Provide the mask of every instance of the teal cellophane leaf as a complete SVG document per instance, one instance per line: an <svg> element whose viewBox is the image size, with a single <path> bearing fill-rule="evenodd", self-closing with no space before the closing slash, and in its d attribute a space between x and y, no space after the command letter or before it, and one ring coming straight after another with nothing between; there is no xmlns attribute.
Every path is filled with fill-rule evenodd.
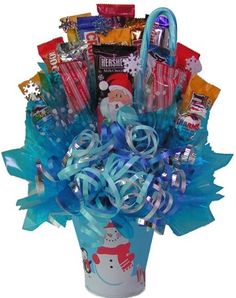
<svg viewBox="0 0 236 298"><path fill-rule="evenodd" d="M217 193L223 188L215 184L214 183L214 172L218 169L227 165L232 158L232 154L218 154L213 152L209 144L197 149L199 156L196 161L194 168L194 173L189 178L189 183L185 193L179 197L179 206L177 212L167 218L167 223L176 235L182 235L192 231L198 228L206 225L213 221L214 219L209 206L211 202L223 198L223 195Z"/></svg>
<svg viewBox="0 0 236 298"><path fill-rule="evenodd" d="M196 160L193 167L193 171L187 175L188 183L185 194L177 195L178 206L177 211L167 217L167 223L176 235L183 235L207 224L213 221L214 219L209 206L211 202L223 198L223 195L218 193L223 187L214 184L214 175L215 171L227 165L232 158L232 154L223 154L215 153L211 148L210 144L207 143L208 134L207 127L209 116L209 111L206 116L202 121L200 129L195 134L190 136L188 130L177 131L173 126L173 128L171 137L167 138L167 143L169 148L184 147L191 145L195 147Z"/></svg>
<svg viewBox="0 0 236 298"><path fill-rule="evenodd" d="M34 103L32 102L28 102L26 110L26 116L25 125L26 129L25 134L25 142L22 148L10 150L2 153L5 164L9 174L29 181L28 196L17 201L17 206L19 206L21 210L27 210L23 228L27 230L33 230L40 226L43 222L48 222L52 224L65 226L67 221L71 219L71 215L63 209L63 207L58 200L67 185L66 185L64 181L53 181L43 176L43 190L37 190L35 181L37 173L36 163L39 161L43 168L50 171L49 160L53 158L57 160L61 170L61 162L67 151L69 145L75 136L84 129L95 123L95 118L88 109L84 109L75 117L73 122L66 127L59 128L51 138L45 135L41 135L32 122L31 113ZM55 141L59 136L64 141L59 143Z"/></svg>
<svg viewBox="0 0 236 298"><path fill-rule="evenodd" d="M45 203L42 203L37 206L32 207L28 209L23 226L23 229L30 231L32 231L39 227L39 226L45 222L48 222L55 225L60 225L65 226L67 221L71 219L71 216L62 211L55 202L54 197L50 197Z"/></svg>
<svg viewBox="0 0 236 298"><path fill-rule="evenodd" d="M61 158L63 157L66 151L66 148L64 144L60 145L48 140L45 136L41 136L33 124L30 115L26 111L26 116L25 125L26 129L25 138L25 142L24 147L17 149L10 150L2 153L5 164L7 169L10 174L23 179L30 181L34 179L36 173L35 162L40 158L41 163L46 163L48 159L52 153L57 156ZM30 107L30 102L27 106L27 111L28 111Z"/></svg>
<svg viewBox="0 0 236 298"><path fill-rule="evenodd" d="M177 235L183 235L203 226L204 226L210 223L214 220L214 218L209 208L209 206L199 205L201 206L185 206L180 209L175 215L168 220L168 223L173 232Z"/></svg>
<svg viewBox="0 0 236 298"><path fill-rule="evenodd" d="M36 172L35 165L34 167L35 162L34 158L23 148L19 149L15 149L4 152L2 154L5 164L6 167L10 175L12 175L29 181L34 179Z"/></svg>

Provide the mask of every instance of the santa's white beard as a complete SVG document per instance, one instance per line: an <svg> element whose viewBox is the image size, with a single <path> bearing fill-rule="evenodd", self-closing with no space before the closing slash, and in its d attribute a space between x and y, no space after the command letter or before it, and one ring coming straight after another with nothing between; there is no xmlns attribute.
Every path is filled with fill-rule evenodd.
<svg viewBox="0 0 236 298"><path fill-rule="evenodd" d="M114 101L110 101L108 97L104 98L103 98L100 104L100 111L104 118L105 118L111 121L116 121L116 115L120 107L124 106L124 104L120 102Z"/></svg>

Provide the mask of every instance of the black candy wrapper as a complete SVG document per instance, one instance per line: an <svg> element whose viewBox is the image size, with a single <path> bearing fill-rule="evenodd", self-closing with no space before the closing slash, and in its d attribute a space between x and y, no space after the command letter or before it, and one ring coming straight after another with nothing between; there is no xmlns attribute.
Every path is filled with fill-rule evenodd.
<svg viewBox="0 0 236 298"><path fill-rule="evenodd" d="M97 110L100 120L106 119L113 122L115 119L116 113L121 106L128 105L133 103L133 89L134 77L139 69L139 59L137 55L137 48L134 46L106 45L93 45L93 51L95 59L96 85L96 96L98 108Z"/></svg>

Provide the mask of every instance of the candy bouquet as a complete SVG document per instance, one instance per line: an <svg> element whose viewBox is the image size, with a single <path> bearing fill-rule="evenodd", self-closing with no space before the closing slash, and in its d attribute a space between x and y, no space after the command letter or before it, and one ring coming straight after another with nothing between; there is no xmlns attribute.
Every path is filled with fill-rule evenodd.
<svg viewBox="0 0 236 298"><path fill-rule="evenodd" d="M168 8L160 8L141 18L135 18L135 5L111 5L97 4L98 15L83 14L62 18L60 27L67 33L68 43L60 36L38 46L38 52L44 62L39 64L41 71L18 86L27 100L25 145L21 148L4 152L3 157L9 174L28 180L28 197L16 201L21 210L27 210L23 228L27 230L34 230L46 221L57 226L65 226L68 219L73 221L82 253L86 285L91 292L108 297L127 297L140 293L145 288L145 268L154 231L162 235L167 224L176 235L182 235L214 221L209 205L212 201L221 199L220 187L214 184L214 171L226 165L231 160L231 155L214 153L207 141L207 123L210 111L220 91L217 87L206 82L197 74L201 71L200 54L177 41L177 26L174 14Z"/></svg>

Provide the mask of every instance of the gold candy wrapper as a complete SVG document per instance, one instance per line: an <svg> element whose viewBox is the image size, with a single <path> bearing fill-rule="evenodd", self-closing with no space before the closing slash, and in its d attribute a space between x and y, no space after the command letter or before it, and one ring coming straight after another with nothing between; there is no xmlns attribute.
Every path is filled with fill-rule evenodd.
<svg viewBox="0 0 236 298"><path fill-rule="evenodd" d="M113 29L109 31L106 35L100 34L98 34L100 44L110 44L125 45L130 46L131 44L131 32L130 28L116 28L118 29Z"/></svg>
<svg viewBox="0 0 236 298"><path fill-rule="evenodd" d="M135 18L133 19L127 19L126 21L125 28L129 28L131 32L131 40L133 45L136 45L137 41L141 41L142 37L146 22L146 19L142 18Z"/></svg>

